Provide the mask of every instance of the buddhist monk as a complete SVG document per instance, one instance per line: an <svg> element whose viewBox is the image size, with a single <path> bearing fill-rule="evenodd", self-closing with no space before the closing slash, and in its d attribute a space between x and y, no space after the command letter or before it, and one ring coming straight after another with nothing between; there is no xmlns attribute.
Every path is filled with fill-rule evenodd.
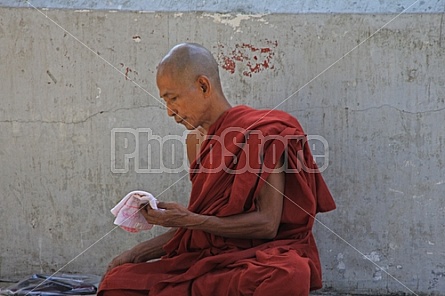
<svg viewBox="0 0 445 296"><path fill-rule="evenodd" d="M100 285L98 295L260 295L308 295L311 290L322 288L322 282L320 261L312 230L316 213L334 210L335 203L313 159L304 132L296 118L284 112L275 110L258 110L245 106L231 106L222 89L217 62L207 49L197 44L185 43L173 47L159 63L156 78L160 96L165 101L168 116L190 131L186 142L192 187L187 208L177 203L162 201L158 203L158 211L146 206L140 209L148 223L172 228L165 233L143 242L124 252L112 260Z"/></svg>

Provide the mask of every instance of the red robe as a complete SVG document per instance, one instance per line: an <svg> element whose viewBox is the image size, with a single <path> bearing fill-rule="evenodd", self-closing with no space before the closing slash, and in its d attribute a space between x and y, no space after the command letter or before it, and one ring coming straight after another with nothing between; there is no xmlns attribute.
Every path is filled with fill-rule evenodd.
<svg viewBox="0 0 445 296"><path fill-rule="evenodd" d="M284 155L286 171L283 210L277 237L271 240L227 238L198 230L178 229L174 236L164 247L167 254L160 261L123 265L115 268L106 275L100 287L100 291L119 289L141 290L152 295L308 295L309 291L322 287L320 260L312 231L315 214L335 209L335 203L314 161L303 130L297 120L285 112L253 109L246 106L238 106L228 110L209 128L207 137L201 146L200 153L190 167L192 187L189 206L190 211L204 215L227 216L255 211L255 201L264 182L280 157Z"/></svg>

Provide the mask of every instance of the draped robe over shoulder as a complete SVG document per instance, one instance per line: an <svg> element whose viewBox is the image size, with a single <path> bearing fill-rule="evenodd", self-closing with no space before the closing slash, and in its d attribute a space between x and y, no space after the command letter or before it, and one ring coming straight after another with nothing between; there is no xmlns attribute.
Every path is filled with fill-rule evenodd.
<svg viewBox="0 0 445 296"><path fill-rule="evenodd" d="M302 128L295 118L282 111L256 110L246 106L238 106L225 111L210 128L197 157L190 167L190 176L192 187L188 209L194 213L223 217L255 211L255 201L265 181L280 159L284 159L285 183L282 215L277 236L270 240L229 238L198 230L179 228L172 239L164 247L166 254L160 260L146 263L124 264L113 269L105 276L99 291L118 289L146 291L150 295L307 295L310 291L322 287L321 268L318 253L312 231L315 215L319 212L325 212L335 209L335 203L315 163Z"/></svg>

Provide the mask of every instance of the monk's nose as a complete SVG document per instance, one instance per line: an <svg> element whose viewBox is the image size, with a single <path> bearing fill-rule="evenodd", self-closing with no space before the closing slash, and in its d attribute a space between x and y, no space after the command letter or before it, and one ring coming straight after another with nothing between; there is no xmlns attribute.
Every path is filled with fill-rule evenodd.
<svg viewBox="0 0 445 296"><path fill-rule="evenodd" d="M172 109L173 108L167 105L166 107L168 116L172 117L173 116L177 114L176 110Z"/></svg>

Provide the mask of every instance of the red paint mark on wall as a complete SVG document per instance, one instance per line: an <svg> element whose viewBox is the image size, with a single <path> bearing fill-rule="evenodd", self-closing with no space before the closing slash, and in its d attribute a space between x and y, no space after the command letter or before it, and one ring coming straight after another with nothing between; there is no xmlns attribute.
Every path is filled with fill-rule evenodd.
<svg viewBox="0 0 445 296"><path fill-rule="evenodd" d="M135 75L138 75L138 72L134 70L122 63L119 63L119 65L123 68L122 72L124 73L125 79L125 80L129 80L134 81L135 79ZM134 75L131 75L134 77L130 77L130 73L133 73Z"/></svg>
<svg viewBox="0 0 445 296"><path fill-rule="evenodd" d="M129 72L133 72L132 71L129 67L126 67L125 75L125 79L128 80L128 76Z"/></svg>
<svg viewBox="0 0 445 296"><path fill-rule="evenodd" d="M218 55L218 60L222 68L232 74L236 72L236 67L242 67L241 73L245 76L252 77L253 74L261 72L267 69L274 69L273 60L275 54L274 50L278 45L278 41L260 40L261 46L255 46L249 43L236 44L234 49L229 52L224 52L225 47L221 44L218 45L218 50L222 51Z"/></svg>
<svg viewBox="0 0 445 296"><path fill-rule="evenodd" d="M223 63L222 68L226 70L232 74L234 74L236 66L235 61L231 59L228 57L223 57Z"/></svg>

